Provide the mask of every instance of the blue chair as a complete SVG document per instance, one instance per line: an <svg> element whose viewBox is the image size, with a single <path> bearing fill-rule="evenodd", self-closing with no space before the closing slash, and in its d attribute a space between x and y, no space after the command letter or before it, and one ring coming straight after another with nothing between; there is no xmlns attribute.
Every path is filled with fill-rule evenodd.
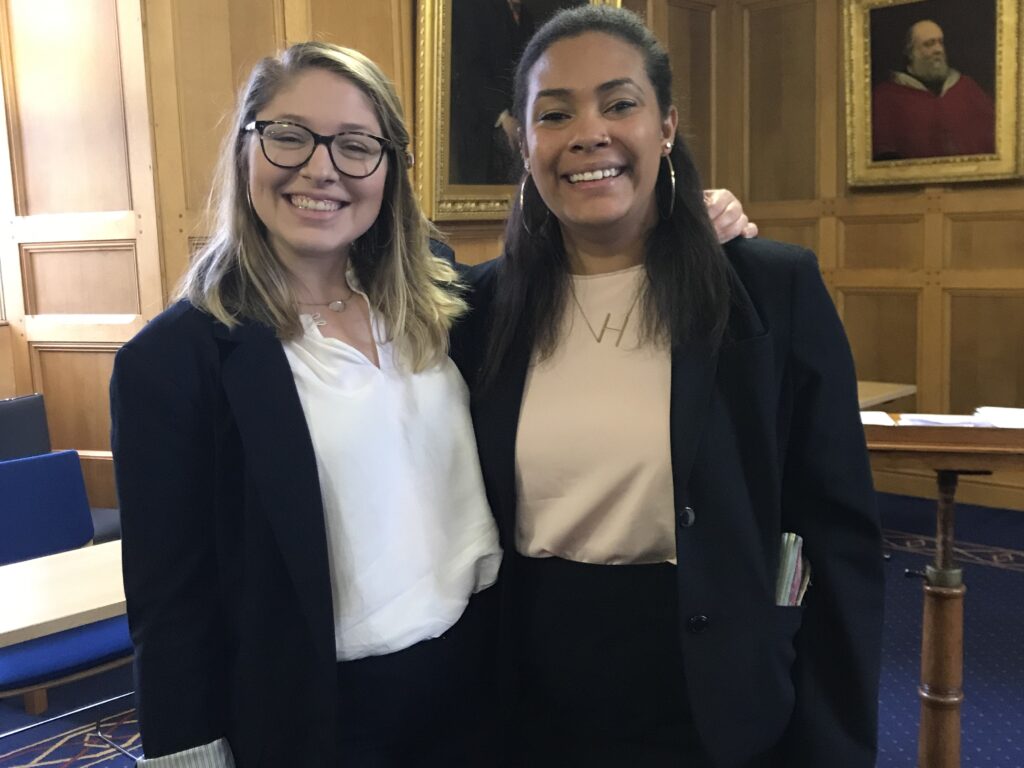
<svg viewBox="0 0 1024 768"><path fill-rule="evenodd" d="M43 394L37 393L0 400L0 460L9 460L47 453L51 452L51 446ZM91 508L94 531L93 540L95 544L120 539L120 517L118 508Z"/></svg>
<svg viewBox="0 0 1024 768"><path fill-rule="evenodd" d="M0 565L62 552L88 544L93 537L93 527L79 459L76 451L63 451L0 462ZM0 649L0 698L23 695L28 714L41 714L47 706L45 689L130 662L133 655L126 617L120 616Z"/></svg>
<svg viewBox="0 0 1024 768"><path fill-rule="evenodd" d="M51 446L46 417L43 395L38 393L0 400L0 460L6 460L51 452Z"/></svg>

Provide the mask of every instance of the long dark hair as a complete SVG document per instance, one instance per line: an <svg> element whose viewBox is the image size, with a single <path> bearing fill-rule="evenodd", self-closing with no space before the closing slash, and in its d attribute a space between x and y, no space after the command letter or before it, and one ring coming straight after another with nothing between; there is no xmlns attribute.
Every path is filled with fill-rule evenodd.
<svg viewBox="0 0 1024 768"><path fill-rule="evenodd" d="M655 188L659 219L647 238L644 260L646 278L641 296L642 318L641 337L648 342L675 345L697 338L717 347L725 331L730 303L730 271L707 214L701 183L690 150L677 132L669 158L677 177L673 203L667 166L662 162ZM483 368L483 383L493 383L517 338L547 358L557 347L570 284L569 264L557 219L546 208L529 175L525 174L522 201L515 199L506 226L504 255L498 263L501 290L495 297L488 349ZM609 6L587 5L561 11L540 28L527 45L515 71L513 111L521 126L525 124L528 77L537 60L556 42L594 31L607 34L634 46L643 56L646 74L653 85L663 118L670 110L672 77L668 54L636 14Z"/></svg>

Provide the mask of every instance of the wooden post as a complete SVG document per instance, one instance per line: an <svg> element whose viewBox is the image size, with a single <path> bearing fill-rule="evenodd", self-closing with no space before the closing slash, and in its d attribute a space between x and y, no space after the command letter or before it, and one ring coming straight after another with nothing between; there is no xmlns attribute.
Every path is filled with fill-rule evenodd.
<svg viewBox="0 0 1024 768"><path fill-rule="evenodd" d="M941 470L937 473L939 490L935 562L926 568L926 583L924 587L924 609L922 629L922 658L919 694L921 709L918 768L959 768L961 735L960 724L960 706L963 699L963 600L965 591L961 569L953 567L954 517L954 499L958 476L957 471Z"/></svg>

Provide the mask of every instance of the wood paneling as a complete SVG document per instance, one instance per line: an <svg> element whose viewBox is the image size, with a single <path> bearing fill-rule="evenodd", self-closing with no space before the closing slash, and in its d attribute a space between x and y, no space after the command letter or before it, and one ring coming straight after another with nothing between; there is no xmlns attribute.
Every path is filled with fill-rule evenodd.
<svg viewBox="0 0 1024 768"><path fill-rule="evenodd" d="M840 267L859 269L889 269L920 270L924 263L924 223L921 217L893 217L870 217L862 219L840 219L839 262Z"/></svg>
<svg viewBox="0 0 1024 768"><path fill-rule="evenodd" d="M273 54L277 46L277 17L273 4L245 2L241 0L175 0L174 5L174 33L177 97L180 120L182 153L181 162L185 185L185 207L190 211L202 211L208 198L213 171L235 105L236 95L256 61L263 56Z"/></svg>
<svg viewBox="0 0 1024 768"><path fill-rule="evenodd" d="M490 223L471 223L459 224L452 222L446 226L443 232L446 240L455 251L456 258L459 263L470 265L482 263L500 255L503 243L504 223L500 222Z"/></svg>
<svg viewBox="0 0 1024 768"><path fill-rule="evenodd" d="M110 420L108 387L117 345L82 345L34 344L32 348L34 374L38 385L37 389L45 394L47 415L52 446L55 450L70 449L101 451L110 451Z"/></svg>
<svg viewBox="0 0 1024 768"><path fill-rule="evenodd" d="M79 451L80 458L90 506L100 508L115 508L119 507L116 490L112 455L108 452Z"/></svg>
<svg viewBox="0 0 1024 768"><path fill-rule="evenodd" d="M816 252L819 250L818 225L818 220L800 221L789 221L781 219L764 221L759 224L759 234L763 237L789 243L797 244Z"/></svg>
<svg viewBox="0 0 1024 768"><path fill-rule="evenodd" d="M13 355L10 326L5 323L0 323L0 399L14 396L16 392Z"/></svg>
<svg viewBox="0 0 1024 768"><path fill-rule="evenodd" d="M376 0L369 2L358 0L309 0L310 18L312 37L359 50L376 62L395 84L404 108L406 120L411 132L414 111L413 104L414 17L412 0Z"/></svg>
<svg viewBox="0 0 1024 768"><path fill-rule="evenodd" d="M916 336L918 309L918 295L911 292L871 292L840 289L839 307L854 356L858 379L913 383L917 381L917 359Z"/></svg>
<svg viewBox="0 0 1024 768"><path fill-rule="evenodd" d="M744 46L740 49L746 58L746 78L743 84L746 101L747 182L745 186L752 201L814 199L817 191L815 41L815 5L813 0L799 0L787 2L763 2L751 4L744 9Z"/></svg>
<svg viewBox="0 0 1024 768"><path fill-rule="evenodd" d="M983 403L1023 405L1024 265L1024 186L1021 182L875 189L849 187L846 182L845 133L846 112L842 36L842 4L831 0L727 0L720 6L719 73L714 103L718 128L717 166L723 173L717 183L739 189L749 214L766 236L815 247L826 279L838 303L861 377L917 383L917 397L891 406L933 412L963 412ZM985 478L963 478L959 496L966 501L1024 508L1024 475L999 474ZM882 490L935 496L934 479L887 472L876 480ZM649 0L667 9L673 0ZM741 58L742 69L729 64Z"/></svg>
<svg viewBox="0 0 1024 768"><path fill-rule="evenodd" d="M716 78L715 54L716 18L716 6L687 0L668 0L668 48L672 55L673 75L673 97L680 114L680 129L693 153L700 176L707 183L715 177L713 163L714 156L715 122L714 94Z"/></svg>
<svg viewBox="0 0 1024 768"><path fill-rule="evenodd" d="M20 212L26 214L128 210L132 208L126 131L115 0L6 0L12 68L6 79Z"/></svg>
<svg viewBox="0 0 1024 768"><path fill-rule="evenodd" d="M134 242L118 243L60 244L22 244L22 270L27 314L119 314L136 315L140 313L139 290Z"/></svg>
<svg viewBox="0 0 1024 768"><path fill-rule="evenodd" d="M945 250L945 266L954 269L982 270L991 269L1021 269L1024 265L1024 213L1019 211L1010 213L949 216L947 223L947 242Z"/></svg>
<svg viewBox="0 0 1024 768"><path fill-rule="evenodd" d="M980 293L954 293L950 297L950 407L952 412L968 413L980 405L1024 407L1024 296L1018 293L1004 295L994 292Z"/></svg>

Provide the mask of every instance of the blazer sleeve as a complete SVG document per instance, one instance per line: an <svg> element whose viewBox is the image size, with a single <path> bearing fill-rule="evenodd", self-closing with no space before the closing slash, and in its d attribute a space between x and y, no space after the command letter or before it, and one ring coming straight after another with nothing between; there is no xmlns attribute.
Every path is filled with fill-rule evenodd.
<svg viewBox="0 0 1024 768"><path fill-rule="evenodd" d="M854 365L844 332L813 257L800 261L792 274L792 342L790 364L792 410L783 475L783 512L785 529L798 532L804 537L804 552L812 567L812 583L806 595L802 627L796 638L797 656L793 672L796 689L795 710L785 742L787 766L850 768L873 768L877 746L877 703L880 665L883 598L883 564L880 529L863 430L858 411Z"/></svg>
<svg viewBox="0 0 1024 768"><path fill-rule="evenodd" d="M116 358L111 383L112 444L122 520L123 569L129 624L135 649L136 691L143 742L147 757L157 757L207 744L225 736L227 648L224 607L220 604L214 520L214 450L216 345L212 338L203 341L176 326L152 332L152 326L120 350Z"/></svg>

